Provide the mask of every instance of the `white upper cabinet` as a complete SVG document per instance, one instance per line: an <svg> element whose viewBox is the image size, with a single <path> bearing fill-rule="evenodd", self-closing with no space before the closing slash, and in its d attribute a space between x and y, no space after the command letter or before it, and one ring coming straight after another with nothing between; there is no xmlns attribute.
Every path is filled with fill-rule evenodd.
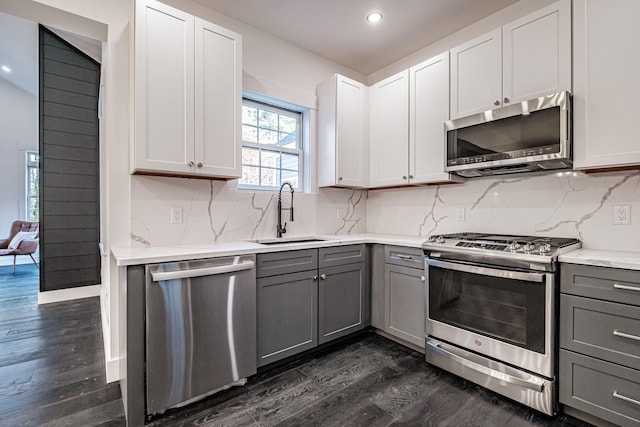
<svg viewBox="0 0 640 427"><path fill-rule="evenodd" d="M571 91L571 0L561 0L491 32L461 45L451 50L451 119L461 117L547 94L564 90Z"/></svg>
<svg viewBox="0 0 640 427"><path fill-rule="evenodd" d="M571 92L571 0L562 0L503 27L502 31L503 39L503 105L539 97L547 94L564 90Z"/></svg>
<svg viewBox="0 0 640 427"><path fill-rule="evenodd" d="M338 74L335 74L317 86L318 105L318 187L366 187L368 183L368 87L361 83Z"/></svg>
<svg viewBox="0 0 640 427"><path fill-rule="evenodd" d="M579 169L590 169L637 166L640 162L640 143L634 125L640 117L640 49L638 45L640 38L640 27L637 22L640 15L640 2L636 0L616 0L614 8L608 0L574 0L573 20L574 24L574 168Z"/></svg>
<svg viewBox="0 0 640 427"><path fill-rule="evenodd" d="M405 70L379 82L371 87L370 98L370 174L369 181L370 187L383 187L409 184L408 169L409 141L409 70Z"/></svg>
<svg viewBox="0 0 640 427"><path fill-rule="evenodd" d="M237 34L196 17L195 24L195 153L196 171L212 176L235 178L241 176L241 143L242 75L241 40ZM203 166L198 170L200 161Z"/></svg>
<svg viewBox="0 0 640 427"><path fill-rule="evenodd" d="M461 117L478 112L495 108L501 104L502 84L502 45L501 28L465 43L451 50L451 119Z"/></svg>
<svg viewBox="0 0 640 427"><path fill-rule="evenodd" d="M446 52L421 63L378 83L371 88L370 162L370 176L369 183L371 188L461 181L461 179L444 172L445 158L445 138L444 121L449 120L449 53Z"/></svg>
<svg viewBox="0 0 640 427"><path fill-rule="evenodd" d="M410 68L410 115L409 126L410 132L409 143L409 184L421 184L443 182L449 182L460 179L444 171L445 159L446 134L444 130L444 121L449 120L449 53L446 52Z"/></svg>
<svg viewBox="0 0 640 427"><path fill-rule="evenodd" d="M241 175L240 151L241 77L241 36L154 0L143 0L136 2L135 36L134 119L135 128L132 161L132 172L234 178Z"/></svg>

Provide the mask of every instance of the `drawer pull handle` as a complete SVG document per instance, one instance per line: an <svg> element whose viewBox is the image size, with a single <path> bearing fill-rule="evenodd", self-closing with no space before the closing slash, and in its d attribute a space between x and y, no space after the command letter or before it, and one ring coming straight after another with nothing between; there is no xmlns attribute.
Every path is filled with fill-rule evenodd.
<svg viewBox="0 0 640 427"><path fill-rule="evenodd" d="M618 393L619 392L615 391L613 393L613 397L617 398L624 401L640 406L640 401L637 400L623 395Z"/></svg>
<svg viewBox="0 0 640 427"><path fill-rule="evenodd" d="M640 341L640 336L633 335L618 331L619 330L614 330L613 333L614 336L616 336L634 340L639 341Z"/></svg>
<svg viewBox="0 0 640 427"><path fill-rule="evenodd" d="M390 257L391 259L404 260L413 260L413 257L409 255L406 255L398 254Z"/></svg>
<svg viewBox="0 0 640 427"><path fill-rule="evenodd" d="M636 291L640 292L640 287L636 287L632 286L617 284L619 283L614 283L613 287L616 289L635 291Z"/></svg>

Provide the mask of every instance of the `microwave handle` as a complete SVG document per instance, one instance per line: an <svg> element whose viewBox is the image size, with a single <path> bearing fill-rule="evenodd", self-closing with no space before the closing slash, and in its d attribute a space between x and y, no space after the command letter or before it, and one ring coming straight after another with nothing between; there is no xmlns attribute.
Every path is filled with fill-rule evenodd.
<svg viewBox="0 0 640 427"><path fill-rule="evenodd" d="M538 273L531 273L508 270L504 270L479 266L455 263L445 261L430 259L430 258L426 260L429 266L469 273L501 278L518 280L532 282L544 282L544 274Z"/></svg>

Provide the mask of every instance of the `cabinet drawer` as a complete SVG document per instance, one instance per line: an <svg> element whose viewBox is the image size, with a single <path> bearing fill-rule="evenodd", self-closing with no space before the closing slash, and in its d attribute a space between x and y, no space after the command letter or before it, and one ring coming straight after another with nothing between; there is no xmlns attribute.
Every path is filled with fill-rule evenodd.
<svg viewBox="0 0 640 427"><path fill-rule="evenodd" d="M354 245L320 248L319 251L319 267L321 268L356 263L361 262L365 262L366 258L366 247L363 243L359 245Z"/></svg>
<svg viewBox="0 0 640 427"><path fill-rule="evenodd" d="M387 245L385 248L385 263L408 267L411 268L424 269L424 254L421 248L411 248Z"/></svg>
<svg viewBox="0 0 640 427"><path fill-rule="evenodd" d="M628 270L606 267L598 267L563 263L561 266L561 292L576 295L601 299L611 301L640 306L640 271Z"/></svg>
<svg viewBox="0 0 640 427"><path fill-rule="evenodd" d="M310 270L317 269L318 265L318 249L305 249L303 250L258 254L256 264L256 277L264 277L276 275L292 273Z"/></svg>
<svg viewBox="0 0 640 427"><path fill-rule="evenodd" d="M640 422L640 371L620 366L593 358L561 349L560 353L559 380L559 399L561 403L621 426L637 426Z"/></svg>
<svg viewBox="0 0 640 427"><path fill-rule="evenodd" d="M561 299L560 338L560 347L623 365L635 368L640 367L640 307L631 306L562 294Z"/></svg>

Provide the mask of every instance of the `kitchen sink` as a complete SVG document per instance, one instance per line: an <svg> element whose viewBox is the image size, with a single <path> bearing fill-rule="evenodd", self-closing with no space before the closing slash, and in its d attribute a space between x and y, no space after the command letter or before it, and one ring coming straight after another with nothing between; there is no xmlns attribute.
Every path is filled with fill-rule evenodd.
<svg viewBox="0 0 640 427"><path fill-rule="evenodd" d="M260 239L254 240L250 240L251 242L256 243L267 245L292 244L296 243L300 243L319 242L328 240L329 239L314 237L310 237L301 237L279 238Z"/></svg>

